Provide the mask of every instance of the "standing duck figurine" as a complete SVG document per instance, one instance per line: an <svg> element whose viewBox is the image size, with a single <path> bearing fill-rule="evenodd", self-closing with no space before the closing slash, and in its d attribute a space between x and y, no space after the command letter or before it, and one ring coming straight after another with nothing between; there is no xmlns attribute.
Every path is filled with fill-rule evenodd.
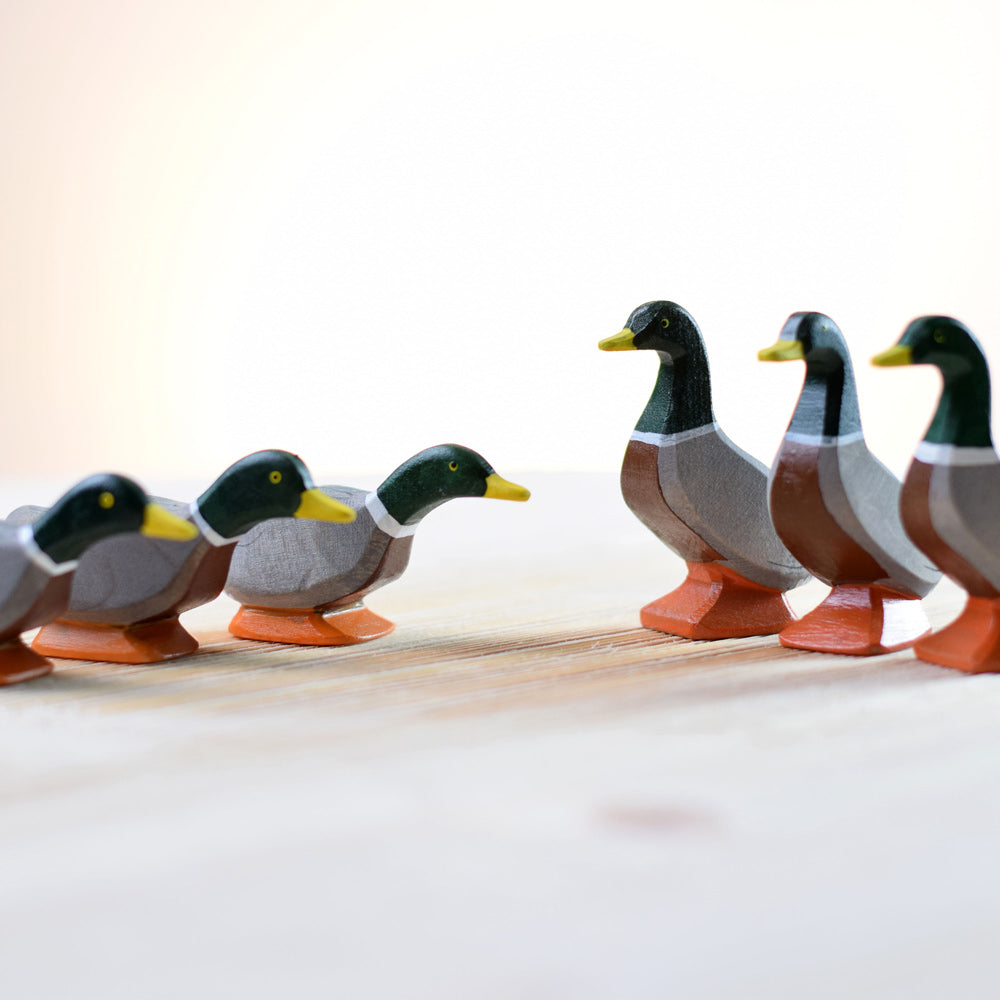
<svg viewBox="0 0 1000 1000"><path fill-rule="evenodd" d="M453 444L430 447L407 460L372 492L343 486L320 487L323 492L357 512L357 519L350 525L271 521L256 528L238 545L225 590L243 605L230 624L230 631L239 638L305 645L345 645L368 641L392 632L395 624L369 610L362 601L367 594L399 577L408 565L413 536L423 517L446 501L459 497L480 497L526 501L530 491L500 477L483 457L470 449Z"/></svg>
<svg viewBox="0 0 1000 1000"><path fill-rule="evenodd" d="M989 368L980 344L970 330L957 320L944 316L924 316L910 322L897 344L871 359L878 366L921 364L937 366L943 376L943 385L936 411L914 455L903 486L900 506L903 523L912 540L941 570L968 592L967 606L955 622L915 643L914 651L921 660L971 673L1000 672L1000 460L993 445L990 420L991 398Z"/></svg>
<svg viewBox="0 0 1000 1000"><path fill-rule="evenodd" d="M140 487L127 478L109 473L90 477L77 484L30 525L0 522L0 685L7 685L49 674L53 665L43 656L23 645L19 633L53 621L67 609L76 563L90 547L119 532L139 532L147 538L174 539L166 545L177 545L196 534L193 527L147 499Z"/></svg>
<svg viewBox="0 0 1000 1000"><path fill-rule="evenodd" d="M660 367L652 394L626 449L621 474L621 491L630 510L660 539L687 562L687 578L677 589L641 609L640 622L646 627L692 639L712 639L774 634L795 620L783 593L809 577L774 533L767 508L767 468L730 441L715 420L712 407L708 361L700 332L693 318L674 302L654 301L635 308L621 332L598 343L601 350L612 351L643 349L657 352Z"/></svg>
<svg viewBox="0 0 1000 1000"><path fill-rule="evenodd" d="M164 499L159 503L190 523L194 538L185 544L163 543L132 533L108 539L87 550L75 574L69 606L58 620L44 627L35 638L33 648L44 655L124 663L152 663L191 653L198 648L197 640L180 625L178 615L215 599L222 591L234 549L241 536L266 518L290 517L348 522L354 519L354 511L324 495L313 486L309 472L298 457L287 452L270 450L250 454L226 470L197 500L187 505ZM46 516L42 508L18 508L8 520L36 524Z"/></svg>
<svg viewBox="0 0 1000 1000"><path fill-rule="evenodd" d="M898 514L899 480L869 451L864 440L851 359L840 329L828 316L817 312L796 312L788 318L775 345L758 352L761 361L805 360L806 370L802 391L771 471L768 497L773 523L781 539L806 569L833 589L824 601L800 620L783 629L778 638L783 645L795 648L853 655L873 655L903 648L928 632L930 626L920 601L936 583L941 575L907 537Z"/></svg>

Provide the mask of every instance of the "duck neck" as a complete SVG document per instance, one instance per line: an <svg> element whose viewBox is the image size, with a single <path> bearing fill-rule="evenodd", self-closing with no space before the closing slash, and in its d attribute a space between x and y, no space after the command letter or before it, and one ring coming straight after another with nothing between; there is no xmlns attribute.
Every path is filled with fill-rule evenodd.
<svg viewBox="0 0 1000 1000"><path fill-rule="evenodd" d="M430 496L420 480L420 470L418 466L405 464L392 472L376 490L376 494L388 513L401 525L413 525L418 523L426 514L446 501L450 497L436 494Z"/></svg>
<svg viewBox="0 0 1000 1000"><path fill-rule="evenodd" d="M199 516L217 535L224 539L237 539L256 525L262 518L254 515L252 511L241 509L239 504L227 503L224 488L220 488L217 481L198 497L196 502Z"/></svg>
<svg viewBox="0 0 1000 1000"><path fill-rule="evenodd" d="M697 428L714 422L708 362L702 348L673 357L659 351L660 365L652 394L634 429L640 432L669 435Z"/></svg>
<svg viewBox="0 0 1000 1000"><path fill-rule="evenodd" d="M984 358L977 357L957 371L950 371L942 368L943 388L937 408L924 438L926 442L973 447L992 447L991 426L991 396L989 372Z"/></svg>
<svg viewBox="0 0 1000 1000"><path fill-rule="evenodd" d="M833 438L861 432L861 423L855 382L852 365L831 349L820 359L807 361L805 380L788 429L792 433Z"/></svg>
<svg viewBox="0 0 1000 1000"><path fill-rule="evenodd" d="M37 546L56 564L64 563L78 559L88 546L104 537L105 532L95 529L91 531L79 530L67 533L65 524L61 520L59 507L54 507L45 512L31 525L32 535Z"/></svg>

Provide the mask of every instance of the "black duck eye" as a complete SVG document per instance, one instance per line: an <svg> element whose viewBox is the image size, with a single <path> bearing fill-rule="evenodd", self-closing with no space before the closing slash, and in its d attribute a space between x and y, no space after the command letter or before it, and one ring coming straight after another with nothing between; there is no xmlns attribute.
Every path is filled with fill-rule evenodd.
<svg viewBox="0 0 1000 1000"><path fill-rule="evenodd" d="M98 504L103 510L108 510L114 507L115 503L115 497L113 493L109 491L102 491L98 497Z"/></svg>
<svg viewBox="0 0 1000 1000"><path fill-rule="evenodd" d="M458 470L458 463L455 461L451 461L448 466L450 471L454 472Z"/></svg>
<svg viewBox="0 0 1000 1000"><path fill-rule="evenodd" d="M933 338L936 343L941 344L945 343L945 336L944 332L939 330L935 330L933 334Z"/></svg>
<svg viewBox="0 0 1000 1000"><path fill-rule="evenodd" d="M282 476L281 472L277 470L272 470L269 475L269 481L273 484L278 485L282 480Z"/></svg>
<svg viewBox="0 0 1000 1000"><path fill-rule="evenodd" d="M660 320L660 325L662 329L667 329L670 323L669 319L665 318Z"/></svg>

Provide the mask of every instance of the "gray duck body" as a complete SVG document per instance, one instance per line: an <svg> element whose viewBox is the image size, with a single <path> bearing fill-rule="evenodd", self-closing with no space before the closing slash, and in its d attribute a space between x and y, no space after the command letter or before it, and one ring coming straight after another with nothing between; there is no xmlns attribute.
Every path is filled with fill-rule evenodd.
<svg viewBox="0 0 1000 1000"><path fill-rule="evenodd" d="M826 585L878 585L923 598L939 580L940 572L906 535L899 512L901 483L869 449L864 439L852 360L844 337L836 323L822 312L793 312L784 325L777 344L761 353L764 360L803 360L807 366L802 389L769 476L770 509L777 532L796 558Z"/></svg>
<svg viewBox="0 0 1000 1000"><path fill-rule="evenodd" d="M1000 518L996 512L1000 493L1000 458L986 453L992 449L962 449L967 453L974 451L980 452L963 462L934 462L925 443L918 451L913 466L924 465L923 473L927 480L926 512L936 534L958 557L974 569L996 590L1000 593ZM959 579L971 592L974 587ZM915 478L913 467L909 475Z"/></svg>
<svg viewBox="0 0 1000 1000"><path fill-rule="evenodd" d="M684 559L695 563L711 559L764 586L787 591L809 577L775 533L767 513L767 492L768 472L765 465L734 444L715 422L694 430L663 437L656 453L659 492L663 503L680 523L657 530L641 516L648 510L648 503L631 507L658 536Z"/></svg>
<svg viewBox="0 0 1000 1000"><path fill-rule="evenodd" d="M73 579L69 604L63 616L75 621L122 625L154 618L168 611L182 601L207 553L213 546L201 535L190 541L162 540L129 531L106 538L90 546L80 558ZM40 506L21 506L9 515L7 522L13 525L32 524L48 509ZM190 520L190 504L154 496L152 500L183 519Z"/></svg>
<svg viewBox="0 0 1000 1000"><path fill-rule="evenodd" d="M351 507L357 514L355 521L348 524L286 519L275 519L259 524L242 538L233 555L226 587L226 594L248 607L307 608L354 603L368 593L396 579L407 566L415 524L407 525L403 536L394 537L378 526L366 503L374 493L345 486L321 486L320 490L328 496Z"/></svg>
<svg viewBox="0 0 1000 1000"><path fill-rule="evenodd" d="M659 361L655 386L630 438L621 472L622 493L629 508L658 538L689 563L715 562L762 586L784 591L799 585L809 576L775 533L768 509L768 468L731 441L714 418L708 357L700 330L690 313L671 301L653 301L634 309L622 333L601 343L605 350L635 349L655 351Z"/></svg>
<svg viewBox="0 0 1000 1000"><path fill-rule="evenodd" d="M32 609L41 603L50 587L64 588L68 594L73 565L45 567L44 560L33 559L29 553L30 540L26 542L24 534L16 524L0 521L0 639L12 638L22 631L46 623L52 616L47 614L38 620L32 620Z"/></svg>

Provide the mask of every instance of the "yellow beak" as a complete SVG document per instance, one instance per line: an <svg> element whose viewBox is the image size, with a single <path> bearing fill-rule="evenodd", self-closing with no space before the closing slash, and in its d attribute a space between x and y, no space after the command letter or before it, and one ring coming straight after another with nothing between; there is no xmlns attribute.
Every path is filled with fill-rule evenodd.
<svg viewBox="0 0 1000 1000"><path fill-rule="evenodd" d="M346 505L332 499L317 488L311 488L302 492L300 498L300 504L292 516L302 518L331 522L346 523L354 522L357 513Z"/></svg>
<svg viewBox="0 0 1000 1000"><path fill-rule="evenodd" d="M878 366L890 366L909 365L913 363L912 358L912 351L910 347L903 345L896 345L876 355L871 360L872 364Z"/></svg>
<svg viewBox="0 0 1000 1000"><path fill-rule="evenodd" d="M797 340L779 340L774 344L758 352L758 360L765 361L775 361L804 360L804 350L801 342Z"/></svg>
<svg viewBox="0 0 1000 1000"><path fill-rule="evenodd" d="M483 497L519 501L526 501L530 496L530 491L524 487L503 479L497 473L492 473L486 479L487 487Z"/></svg>
<svg viewBox="0 0 1000 1000"><path fill-rule="evenodd" d="M145 508L143 520L140 531L144 536L161 539L180 541L190 541L198 536L198 530L193 524L171 513L159 504L152 502L148 502Z"/></svg>
<svg viewBox="0 0 1000 1000"><path fill-rule="evenodd" d="M634 350L634 333L630 328L626 327L616 334L608 337L600 341L598 345L600 350L609 351L613 351Z"/></svg>

